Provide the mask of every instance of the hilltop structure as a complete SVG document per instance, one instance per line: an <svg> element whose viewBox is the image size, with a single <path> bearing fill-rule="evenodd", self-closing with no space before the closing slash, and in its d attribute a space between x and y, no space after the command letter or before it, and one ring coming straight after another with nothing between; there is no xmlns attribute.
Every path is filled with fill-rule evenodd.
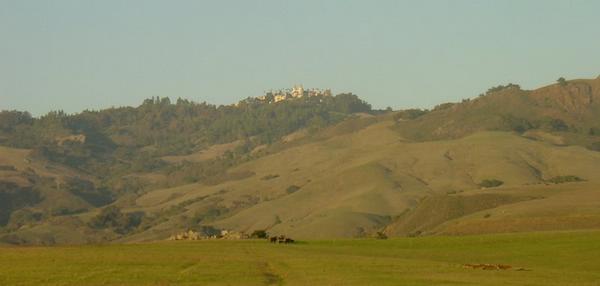
<svg viewBox="0 0 600 286"><path fill-rule="evenodd" d="M261 96L254 98L255 100L267 103L275 103L280 102L285 100L294 99L305 97L328 96L332 96L332 93L330 89L320 89L316 88L306 89L301 85L295 85L293 88L289 89L272 90L265 92L265 94Z"/></svg>

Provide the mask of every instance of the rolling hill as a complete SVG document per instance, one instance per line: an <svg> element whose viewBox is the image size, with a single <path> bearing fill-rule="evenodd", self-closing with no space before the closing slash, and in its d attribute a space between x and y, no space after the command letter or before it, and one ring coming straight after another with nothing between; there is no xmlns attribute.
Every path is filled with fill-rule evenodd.
<svg viewBox="0 0 600 286"><path fill-rule="evenodd" d="M348 237L370 237L382 232L388 236L451 235L548 230L594 229L600 227L600 178L600 79L568 81L529 91L512 84L493 88L478 98L440 105L431 110L375 111L358 99L341 96L338 100L275 103L264 106L213 107L164 103L66 116L40 137L14 127L24 125L33 130L50 119L4 120L0 161L1 201L10 203L1 214L4 218L2 242L27 244L82 243L102 241L131 242L162 240L183 230L224 229L247 232L258 230L305 239ZM26 145L18 146L19 138L29 138ZM189 115L183 116L177 110L189 110Z"/></svg>

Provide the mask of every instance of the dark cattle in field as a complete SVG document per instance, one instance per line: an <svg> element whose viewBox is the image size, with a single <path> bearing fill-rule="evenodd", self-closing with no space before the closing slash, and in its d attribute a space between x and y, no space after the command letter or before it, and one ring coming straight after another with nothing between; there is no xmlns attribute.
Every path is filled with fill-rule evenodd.
<svg viewBox="0 0 600 286"><path fill-rule="evenodd" d="M285 243L285 241L286 237L282 235L281 235L277 237L277 243Z"/></svg>
<svg viewBox="0 0 600 286"><path fill-rule="evenodd" d="M280 236L275 236L269 237L269 242L272 243L278 243L278 244L282 243L285 244L292 243L296 242L292 239L283 235L278 235Z"/></svg>

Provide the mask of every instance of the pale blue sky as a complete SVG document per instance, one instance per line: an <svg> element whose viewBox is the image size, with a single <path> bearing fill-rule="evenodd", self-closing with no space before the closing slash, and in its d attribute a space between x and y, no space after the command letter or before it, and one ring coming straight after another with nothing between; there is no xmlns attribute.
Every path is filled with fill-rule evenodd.
<svg viewBox="0 0 600 286"><path fill-rule="evenodd" d="M476 96L491 86L511 82L520 84L525 88L533 88L550 83L560 76L568 78L591 78L600 75L600 1L571 0L513 1L348 1L282 1L168 1L0 0L0 109L30 110L35 116L57 108L69 112L125 105L139 105L143 99L153 96L179 97L219 104L230 104L248 96L257 96L267 89L289 87L298 82L308 87L332 88L334 93L353 92L380 108L391 106L395 108L430 107L438 103Z"/></svg>

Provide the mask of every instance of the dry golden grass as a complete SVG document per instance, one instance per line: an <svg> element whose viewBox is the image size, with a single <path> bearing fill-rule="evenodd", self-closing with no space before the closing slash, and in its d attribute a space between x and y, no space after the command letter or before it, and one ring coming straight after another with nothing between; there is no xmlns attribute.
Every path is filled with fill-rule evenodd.
<svg viewBox="0 0 600 286"><path fill-rule="evenodd" d="M595 215L600 213L600 205L587 205L592 222L580 224L569 218L577 208L593 202L595 186L599 183L596 172L600 166L600 154L580 147L562 147L504 132L491 132L477 133L460 139L425 142L412 142L403 138L391 128L394 124L390 119L368 124L358 124L353 132L326 130L327 136L315 135L316 141L309 141L236 167L231 172L253 172L257 174L238 181L230 181L214 186L195 184L150 192L139 198L135 210L158 211L200 197L208 197L185 207L181 214L189 217L198 211L217 205L230 211L210 223L218 227L248 231L267 229L273 233L282 233L302 238L355 237L382 230L390 223L389 232L402 235L419 230L429 233L476 233L527 230L525 222L521 227L505 228L500 221L476 232L477 225L499 219L494 210L502 210L506 213L515 213L516 218L528 216L535 218L569 198L573 202L562 212L554 212L541 229L554 229L585 228L596 225ZM422 215L412 214L410 223L402 220L420 204L422 199L431 195L441 200L431 208L440 214L430 216L428 211L421 209ZM545 182L554 176L573 175L586 179L586 182L546 186ZM495 189L480 189L478 184L485 179L501 179L505 185ZM489 212L493 213L490 219L468 223L474 227L450 226L475 217L482 217ZM157 230L185 228L176 218L157 226ZM522 205L534 206L531 213L518 213ZM285 191L291 185L300 186L299 191L289 194ZM552 219L565 219L562 225L553 226ZM146 233L155 240L156 229ZM145 240L143 233L136 235L135 240ZM589 198L579 193L591 192ZM560 192L567 187L573 192Z"/></svg>
<svg viewBox="0 0 600 286"><path fill-rule="evenodd" d="M163 160L170 163L177 163L185 161L192 162L199 162L214 159L223 155L225 152L230 151L244 143L240 140L229 143L212 145L206 149L195 152L189 155L175 156L167 156L160 158Z"/></svg>

